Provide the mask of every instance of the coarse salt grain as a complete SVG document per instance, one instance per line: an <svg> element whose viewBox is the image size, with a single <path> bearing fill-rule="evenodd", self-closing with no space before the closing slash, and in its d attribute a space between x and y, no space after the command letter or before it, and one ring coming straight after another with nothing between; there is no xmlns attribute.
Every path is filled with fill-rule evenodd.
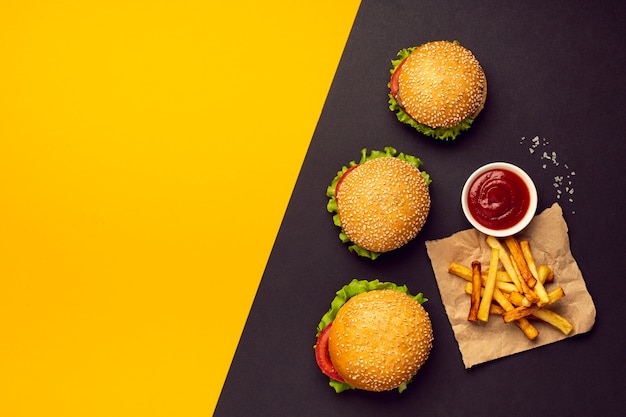
<svg viewBox="0 0 626 417"><path fill-rule="evenodd" d="M561 164L557 157L557 151L548 149L550 142L545 138L541 138L537 135L529 139L522 137L519 143L527 147L529 154L534 155L539 155L539 158L542 163L542 169L558 169L559 171L554 176L553 187L556 192L556 199L560 200L564 193L568 195L567 202L574 203L573 199L574 189L572 177L576 176L576 172L570 169L568 164ZM547 149L540 153L536 153L536 149L540 147ZM575 214L575 210L571 210L571 214Z"/></svg>

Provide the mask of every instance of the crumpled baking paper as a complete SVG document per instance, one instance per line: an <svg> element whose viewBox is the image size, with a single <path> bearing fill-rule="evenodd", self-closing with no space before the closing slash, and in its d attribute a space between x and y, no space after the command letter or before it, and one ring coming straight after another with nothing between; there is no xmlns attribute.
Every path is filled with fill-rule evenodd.
<svg viewBox="0 0 626 417"><path fill-rule="evenodd" d="M470 298L464 291L467 281L448 272L448 268L453 261L470 268L473 260L479 260L482 264L483 270L488 269L491 249L486 242L486 235L475 229L470 229L458 232L446 238L426 242L426 247L445 309L459 347L465 368L556 342L591 330L595 322L596 308L587 288L580 269L571 252L569 243L568 230L561 207L556 203L533 219L529 226L515 236L520 240L528 240L536 265L545 264L554 271L554 282L545 284L548 291L559 286L563 288L566 295L548 308L568 319L573 324L574 330L567 336L557 329L547 323L538 321L533 323L539 332L538 337L531 342L514 323L506 323L497 315L490 315L488 323L467 321Z"/></svg>

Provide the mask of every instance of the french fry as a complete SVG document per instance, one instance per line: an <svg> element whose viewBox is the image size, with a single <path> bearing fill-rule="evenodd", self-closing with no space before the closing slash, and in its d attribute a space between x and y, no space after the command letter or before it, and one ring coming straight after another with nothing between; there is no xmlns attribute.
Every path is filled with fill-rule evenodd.
<svg viewBox="0 0 626 417"><path fill-rule="evenodd" d="M541 280L539 280L537 267L533 256L532 255L529 241L525 240L519 242L522 252L523 256L528 268L533 276L536 280L533 289L539 299L537 303L540 307L549 303L549 298L544 286Z"/></svg>
<svg viewBox="0 0 626 417"><path fill-rule="evenodd" d="M522 306L528 307L532 305L532 303L522 294L516 291L509 293L508 298L508 299L513 305L517 307Z"/></svg>
<svg viewBox="0 0 626 417"><path fill-rule="evenodd" d="M533 313L533 317L534 316L552 325L558 329L566 335L570 334L573 329L573 325L566 319L557 313L544 307L539 309Z"/></svg>
<svg viewBox="0 0 626 417"><path fill-rule="evenodd" d="M521 292L527 297L530 302L535 303L539 301L539 298L530 287L527 282L525 278L522 276L517 263L514 260L513 254L511 256L511 261L514 271L515 275L516 275L521 285L522 290Z"/></svg>
<svg viewBox="0 0 626 417"><path fill-rule="evenodd" d="M489 235L487 236L486 237L486 242L492 249L496 249L501 250L499 249L504 249L500 242L496 237Z"/></svg>
<svg viewBox="0 0 626 417"><path fill-rule="evenodd" d="M527 317L535 312L540 308L535 304L527 307L523 306L516 307L510 310L506 311L503 317L504 322L507 323L521 319Z"/></svg>
<svg viewBox="0 0 626 417"><path fill-rule="evenodd" d="M505 310L499 305L495 303L492 303L490 306L490 314L498 315L502 316L505 312Z"/></svg>
<svg viewBox="0 0 626 417"><path fill-rule="evenodd" d="M533 289L539 300L537 303L540 307L541 306L549 304L549 297L547 292L542 282L538 280L537 279L534 289Z"/></svg>
<svg viewBox="0 0 626 417"><path fill-rule="evenodd" d="M496 271L496 281L507 282L513 283L513 281L507 272L502 270L503 269L499 269L497 270ZM483 270L483 279L487 280L487 275L489 275L489 269L485 270Z"/></svg>
<svg viewBox="0 0 626 417"><path fill-rule="evenodd" d="M472 277L472 273L471 268L461 265L455 262L452 262L449 267L447 271L451 273L468 281L471 281ZM496 276L498 281L507 282L512 282L506 271L496 270ZM490 271L488 270L481 270L481 276L485 281Z"/></svg>
<svg viewBox="0 0 626 417"><path fill-rule="evenodd" d="M552 304L559 300L561 298L565 296L565 293L562 287L557 287L549 292L548 295L549 301L548 305Z"/></svg>
<svg viewBox="0 0 626 417"><path fill-rule="evenodd" d="M539 280L544 284L548 282L552 282L554 278L554 274L551 268L546 265L541 264L538 268L538 280Z"/></svg>
<svg viewBox="0 0 626 417"><path fill-rule="evenodd" d="M465 286L465 293L471 296L473 290L473 286L472 282L467 282ZM484 292L484 287L481 287L481 298Z"/></svg>
<svg viewBox="0 0 626 417"><path fill-rule="evenodd" d="M517 325L524 333L529 340L533 340L536 339L539 334L537 328L532 325L526 318L522 318L515 321Z"/></svg>
<svg viewBox="0 0 626 417"><path fill-rule="evenodd" d="M514 307L508 299L502 292L497 289L495 289L493 294L493 298L495 302L496 302L506 311L513 309Z"/></svg>
<svg viewBox="0 0 626 417"><path fill-rule="evenodd" d="M517 290L517 287L512 283L497 281L496 283L496 287L500 289L503 292L508 294L509 293Z"/></svg>
<svg viewBox="0 0 626 417"><path fill-rule="evenodd" d="M481 297L482 280L481 273L481 264L477 261L472 261L472 291L470 297L470 307L468 315L468 321L478 321L478 311L480 303Z"/></svg>
<svg viewBox="0 0 626 417"><path fill-rule="evenodd" d="M532 304L521 294L518 292L511 292L508 296L508 300L516 307L520 306L524 306L528 307ZM549 300L546 306L554 303L564 296L566 296L562 288L560 287L552 290L547 294Z"/></svg>
<svg viewBox="0 0 626 417"><path fill-rule="evenodd" d="M510 279L507 272L498 270L497 275L496 287L500 288L503 292L508 293L512 291L516 291L517 289ZM448 272L452 273L452 274L471 282L472 278L472 270L462 265L452 262L448 269ZM482 277L486 282L486 276L484 272L481 272Z"/></svg>
<svg viewBox="0 0 626 417"><path fill-rule="evenodd" d="M521 318L515 321L518 326L524 333L529 340L533 340L537 337L539 333L537 329L525 318ZM496 302L506 311L513 310L515 307L510 303L506 297L500 290L496 288L493 295Z"/></svg>
<svg viewBox="0 0 626 417"><path fill-rule="evenodd" d="M487 322L489 318L489 310L492 303L493 294L496 284L496 276L499 260L499 251L496 249L492 249L489 267L489 272L484 287L484 293L481 298L477 316L478 320L485 322Z"/></svg>
<svg viewBox="0 0 626 417"><path fill-rule="evenodd" d="M500 261L508 275L510 276L511 280L516 286L518 291L522 291L521 283L520 283L511 263L509 255L506 250L501 244L499 240L493 236L487 236L486 241L489 246L493 249L498 249Z"/></svg>
<svg viewBox="0 0 626 417"><path fill-rule="evenodd" d="M496 269L495 273L496 279L496 281L499 281L507 283L512 283L512 282L506 271ZM485 270L482 270L482 277L485 282L489 274L489 269Z"/></svg>
<svg viewBox="0 0 626 417"><path fill-rule="evenodd" d="M472 278L472 273L471 269L459 264L455 262L452 262L448 268L448 272L453 274L459 277L471 282Z"/></svg>
<svg viewBox="0 0 626 417"><path fill-rule="evenodd" d="M536 282L536 278L532 274L526 263L519 241L513 236L508 237L504 238L504 242L508 249L511 255L512 262L516 265L519 271L521 277L531 289L534 287Z"/></svg>
<svg viewBox="0 0 626 417"><path fill-rule="evenodd" d="M489 309L490 314L492 314L502 316L506 311L500 305L495 302L492 302ZM472 283L471 282L467 282L465 288L465 292L466 294L471 295L473 287ZM481 296L482 296L484 292L484 288L485 287L481 288Z"/></svg>
<svg viewBox="0 0 626 417"><path fill-rule="evenodd" d="M523 256L528 267L532 275L537 279L538 277L537 267L533 256L530 247L530 242L526 240L519 241L519 243Z"/></svg>
<svg viewBox="0 0 626 417"><path fill-rule="evenodd" d="M508 283L513 283L513 282L508 273L504 270L497 269L496 274L496 280L501 282ZM489 270L485 271L483 271L483 278L485 278L489 274Z"/></svg>
<svg viewBox="0 0 626 417"><path fill-rule="evenodd" d="M499 289L501 293L506 297L504 298L510 298L511 294L515 293L519 294L517 291L507 292L503 291L503 290L497 286L497 283L495 288ZM465 288L465 292L469 295L471 295L473 287L472 282L467 282ZM529 302L524 296L520 294L520 296L525 300L523 305L530 306L532 303ZM481 297L483 297L484 292L485 288L483 285L481 288Z"/></svg>

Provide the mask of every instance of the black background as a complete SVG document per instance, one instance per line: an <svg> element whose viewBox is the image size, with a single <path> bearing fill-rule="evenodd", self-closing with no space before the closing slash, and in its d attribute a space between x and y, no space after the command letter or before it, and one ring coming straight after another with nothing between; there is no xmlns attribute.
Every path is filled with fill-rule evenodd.
<svg viewBox="0 0 626 417"><path fill-rule="evenodd" d="M621 416L626 406L623 362L625 354L626 230L623 219L626 187L624 172L626 104L626 3L617 0L597 2L570 1L478 2L374 1L362 2L278 235L216 409L215 416L343 416L406 415L439 416L502 415ZM518 164L534 178L539 192L539 212L559 201L569 226L572 252L579 264L598 311L595 327L589 333L465 370L439 295L424 243L469 227L460 209L459 194L466 177L478 166L498 159ZM431 357L406 392L371 393L354 391L336 394L316 366L313 349L316 327L337 290L353 278L390 280L408 286L412 293L423 292L430 300L426 305L433 323L436 338ZM426 225L414 242L373 262L353 254L336 238L338 233L326 208L325 189L341 166L359 158L362 147L380 149L387 145L423 159L423 169L431 175L431 212ZM439 39L456 40L473 51L485 70L489 86L486 106L470 131L447 144L424 136L398 122L387 106L387 86L391 60L400 49ZM530 140L537 135L543 144L533 153L529 152ZM557 200L557 190L566 193L566 184L575 192ZM555 152L558 165L540 155ZM564 185L555 188L554 176L564 176Z"/></svg>

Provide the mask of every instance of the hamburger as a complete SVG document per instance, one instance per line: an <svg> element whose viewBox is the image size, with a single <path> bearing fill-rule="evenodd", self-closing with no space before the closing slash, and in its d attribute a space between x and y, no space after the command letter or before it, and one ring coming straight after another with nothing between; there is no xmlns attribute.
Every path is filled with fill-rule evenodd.
<svg viewBox="0 0 626 417"><path fill-rule="evenodd" d="M352 389L357 389L376 392L388 391L396 389L400 392L404 391L428 358L433 344L433 334L432 325L428 314L422 305L427 299L420 293L414 296L409 293L406 285L400 286L390 282L354 280L337 292L330 309L322 318L317 328L317 340L315 346L316 361L321 371L330 378L329 384L338 393Z"/></svg>
<svg viewBox="0 0 626 417"><path fill-rule="evenodd" d="M487 95L487 83L485 74L479 62L471 51L462 46L456 41L435 41L398 51L398 60L392 60L391 78L389 84L389 109L396 113L398 120L411 126L425 135L446 141L453 140L462 132L468 130L484 106Z"/></svg>
<svg viewBox="0 0 626 417"><path fill-rule="evenodd" d="M333 216L334 224L340 228L339 238L343 242L349 244L349 250L363 257L375 259L383 253L402 247L414 238L422 228L428 216L430 205L429 185L431 180L428 174L419 170L422 162L419 158L401 153L389 146L382 151L371 151L368 156L367 149L361 150L361 158L358 163L353 161L339 171L327 189L328 202L327 209Z"/></svg>

